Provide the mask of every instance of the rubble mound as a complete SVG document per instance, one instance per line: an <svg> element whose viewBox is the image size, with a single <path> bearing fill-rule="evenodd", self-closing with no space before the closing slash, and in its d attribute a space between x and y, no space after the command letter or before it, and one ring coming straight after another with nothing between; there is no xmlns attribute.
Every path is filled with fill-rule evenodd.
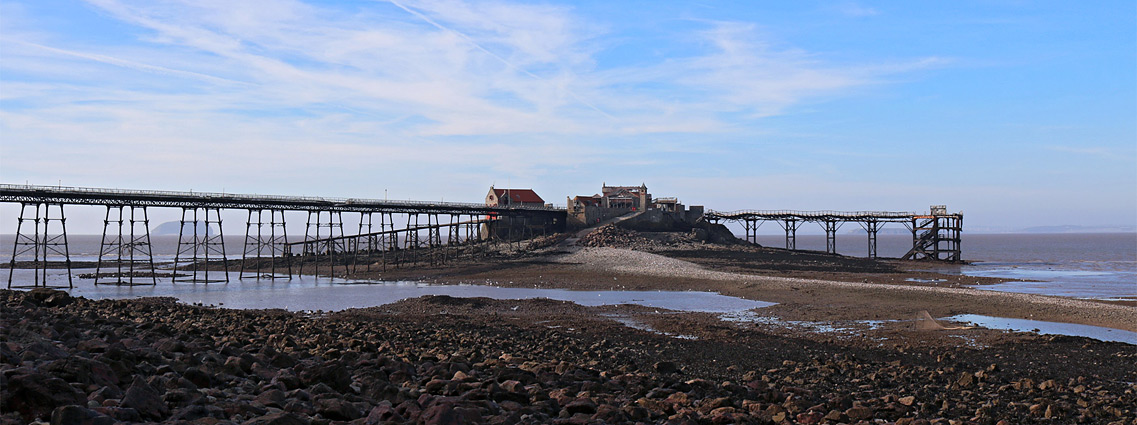
<svg viewBox="0 0 1137 425"><path fill-rule="evenodd" d="M596 247L630 248L636 245L641 245L644 241L638 232L621 228L611 224L607 224L598 228L580 239L579 244L583 246Z"/></svg>

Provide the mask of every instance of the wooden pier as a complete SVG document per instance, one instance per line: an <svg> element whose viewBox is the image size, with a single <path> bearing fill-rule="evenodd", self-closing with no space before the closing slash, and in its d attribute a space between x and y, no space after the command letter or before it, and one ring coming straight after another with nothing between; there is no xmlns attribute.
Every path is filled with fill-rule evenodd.
<svg viewBox="0 0 1137 425"><path fill-rule="evenodd" d="M94 284L133 285L156 285L150 240L148 208L178 208L182 210L173 282L228 282L230 274L223 272L210 277L210 263L227 261L220 212L224 210L248 210L240 278L292 278L294 257L301 257L319 273L323 262L327 270L352 264L359 254L380 252L383 267L396 266L408 259L417 263L416 249L432 250L441 246L524 238L565 231L566 213L565 209L531 205L489 206L477 203L467 203L190 192L133 190L0 184L0 202L22 204L10 265L8 284L10 289L17 256L31 254L36 274L32 287L47 287L46 271L51 257L65 261L70 277L71 263L66 243L65 205L103 205L107 210ZM308 213L304 238L300 241L288 239L285 212ZM343 214L359 214L359 227L354 235L344 233ZM113 282L99 282L104 269L117 277ZM431 254L431 262L445 261L452 256ZM298 252L291 252L295 244L304 247ZM444 242L440 231L450 230ZM217 235L208 230L216 226Z"/></svg>
<svg viewBox="0 0 1137 425"><path fill-rule="evenodd" d="M747 242L757 244L757 230L765 222L775 222L785 231L785 249L796 250L796 234L801 225L808 223L816 223L824 229L826 236L826 252L836 254L836 233L846 223L857 223L867 234L868 257L877 259L877 235L882 226L888 223L901 223L912 233L912 248L901 258L907 260L932 260L950 262L961 262L961 237L963 217L962 213L948 213L945 205L933 205L927 213L867 211L848 212L836 211L749 210L727 212L709 211L704 214L704 219L711 222L738 222L743 226Z"/></svg>
<svg viewBox="0 0 1137 425"><path fill-rule="evenodd" d="M384 268L406 262L417 264L421 260L436 264L458 256L458 246L486 242L514 241L566 230L566 209L534 205L489 206L485 204L191 192L154 191L0 184L0 202L19 203L21 208L7 282L10 289L17 256L31 256L36 273L31 287L46 286L49 262L66 264L70 281L71 262L67 244L65 205L92 205L107 208L94 284L153 285L157 282L151 247L148 208L180 208L181 216L173 282L228 282L230 273L215 271L211 280L209 266L227 262L220 211L237 209L248 211L240 278L263 279L292 278L294 259L297 266L312 265L319 276L322 262L330 273L337 267L354 266L361 255L378 258ZM858 223L867 233L869 258L877 258L877 233L886 223L902 223L912 233L912 247L903 259L960 262L961 213L949 214L943 205L933 206L928 213L890 212L788 211L751 210L730 212L708 211L702 217L709 222L741 222L747 241L757 244L757 229L765 222L774 221L784 230L786 249L796 249L796 234L801 225L815 222L825 230L828 253L836 253L836 233L845 223ZM307 213L304 239L288 239L285 212ZM359 214L359 226L354 234L344 233L343 214ZM115 281L99 282L104 269Z"/></svg>

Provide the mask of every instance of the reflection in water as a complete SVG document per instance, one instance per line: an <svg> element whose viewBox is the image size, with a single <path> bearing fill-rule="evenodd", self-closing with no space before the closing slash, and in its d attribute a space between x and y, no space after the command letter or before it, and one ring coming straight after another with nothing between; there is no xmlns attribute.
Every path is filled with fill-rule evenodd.
<svg viewBox="0 0 1137 425"><path fill-rule="evenodd" d="M941 320L970 323L987 328L1027 332L1035 332L1046 335L1060 335L1081 336L1106 341L1124 342L1131 344L1137 344L1137 332L1095 326L1023 319L1005 318L971 314L963 314L940 319Z"/></svg>
<svg viewBox="0 0 1137 425"><path fill-rule="evenodd" d="M239 309L262 309L279 308L295 311L318 310L330 311L378 306L406 299L430 295L446 295L456 297L485 297L495 299L520 299L543 298L573 302L585 306L632 304L672 310L718 313L765 307L773 303L736 298L709 292L663 291L577 291L558 289L509 288L480 285L435 285L412 282L371 282L308 276L294 277L290 280L239 280L237 272L230 272L230 283L193 284L189 283L172 283L167 279L159 279L158 285L134 286L93 285L92 280L76 278L76 288L69 291L72 295L95 299L117 299L147 297L173 297L184 303L196 303ZM61 270L52 270L48 281L66 285L66 272ZM17 279L31 280L31 270L16 270ZM88 270L76 270L75 274L86 273Z"/></svg>

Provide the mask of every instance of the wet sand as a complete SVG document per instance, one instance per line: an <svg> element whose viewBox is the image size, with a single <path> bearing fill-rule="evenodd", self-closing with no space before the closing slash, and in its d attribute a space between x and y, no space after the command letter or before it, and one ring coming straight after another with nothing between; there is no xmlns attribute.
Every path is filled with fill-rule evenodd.
<svg viewBox="0 0 1137 425"><path fill-rule="evenodd" d="M912 270L902 268L903 263L834 256L822 253L783 252L763 255L746 255L748 248L715 247L660 250L656 253L624 248L584 247L574 252L555 251L529 257L443 267L423 267L356 274L362 278L417 280L441 283L472 283L516 287L556 288L590 290L631 290L710 291L741 298L779 303L764 310L784 320L911 320L926 310L933 317L972 314L1081 324L1137 331L1137 308L1112 303L1047 296L988 291L964 286L997 283L1005 280L934 273L918 265Z"/></svg>

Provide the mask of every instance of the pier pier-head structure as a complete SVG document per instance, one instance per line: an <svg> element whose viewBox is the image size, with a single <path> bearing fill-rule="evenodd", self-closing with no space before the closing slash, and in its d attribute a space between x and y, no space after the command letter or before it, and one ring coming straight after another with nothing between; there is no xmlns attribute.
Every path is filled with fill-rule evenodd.
<svg viewBox="0 0 1137 425"><path fill-rule="evenodd" d="M962 213L948 213L945 205L933 205L927 213L866 211L853 212L827 211L747 210L729 212L711 211L704 212L704 219L710 222L739 222L744 229L746 241L757 244L757 230L763 223L774 222L785 231L785 249L796 250L796 232L803 224L812 223L822 226L826 235L826 252L836 254L836 233L844 224L856 223L867 233L867 257L877 258L877 235L882 226L888 223L901 223L912 233L912 248L901 258L907 260L930 260L950 262L961 262L961 237L963 217Z"/></svg>
<svg viewBox="0 0 1137 425"><path fill-rule="evenodd" d="M215 270L210 277L210 263L224 270L227 251L224 245L221 210L244 210L248 212L240 278L290 278L308 264L314 274L331 273L335 267L355 266L354 261L364 255L379 259L381 267L419 261L437 263L458 255L457 245L496 241L500 234L524 238L565 231L566 210L543 205L488 206L480 203L466 203L189 192L133 190L0 184L0 202L21 204L17 233L9 266L9 289L12 285L12 270L16 268L17 256L30 256L37 274L33 286L47 286L46 271L50 262L63 262L71 275L71 260L66 244L65 207L73 205L104 206L106 210L95 284L136 285L156 285L150 240L148 208L181 208L181 223L173 282L228 282L229 273ZM307 213L304 239L290 239L285 224L285 212ZM481 231L483 225L494 230L517 223L526 223L524 232ZM344 229L343 215L359 214L359 229ZM309 261L292 261L296 256Z"/></svg>

